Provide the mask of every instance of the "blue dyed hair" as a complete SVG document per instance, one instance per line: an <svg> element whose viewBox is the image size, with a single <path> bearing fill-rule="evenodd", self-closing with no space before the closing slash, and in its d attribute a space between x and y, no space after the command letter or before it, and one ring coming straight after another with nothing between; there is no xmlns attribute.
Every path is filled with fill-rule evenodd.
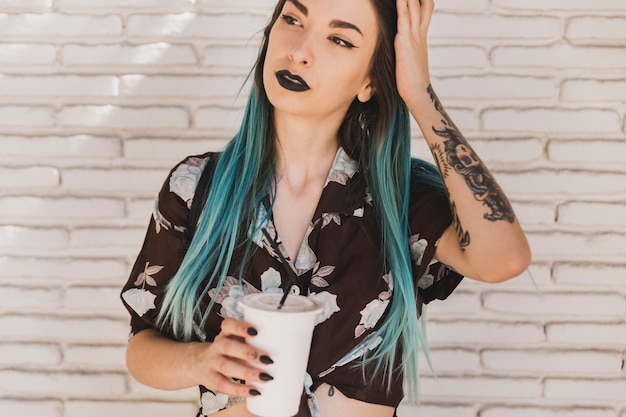
<svg viewBox="0 0 626 417"><path fill-rule="evenodd" d="M418 319L416 286L413 281L409 245L408 207L411 172L425 185L442 188L441 177L433 166L422 161L410 160L410 129L408 109L398 94L395 82L395 56L393 44L396 31L397 14L395 2L387 0L370 0L376 10L379 24L378 43L371 63L370 74L375 94L366 104L355 99L349 108L338 132L339 143L349 155L358 162L369 188L380 229L385 267L392 271L393 287L392 301L379 333L383 341L361 364L373 364L376 372L385 372L388 389L394 378L398 342L402 348L402 359L411 400L417 397L418 373L418 354L420 346L427 352L425 337ZM254 83L240 129L219 158L211 187L194 236L181 266L168 287L158 319L159 324L170 326L175 336L182 340L193 340L195 326L203 327L214 301L204 311L201 305L202 296L214 285L220 291L235 253L241 251L246 254L241 264L243 269L254 245L249 238L250 227L256 225L258 207L275 180L275 160L276 154L272 107L265 93L262 77L270 30L280 15L285 1L280 0L265 31L254 74Z"/></svg>

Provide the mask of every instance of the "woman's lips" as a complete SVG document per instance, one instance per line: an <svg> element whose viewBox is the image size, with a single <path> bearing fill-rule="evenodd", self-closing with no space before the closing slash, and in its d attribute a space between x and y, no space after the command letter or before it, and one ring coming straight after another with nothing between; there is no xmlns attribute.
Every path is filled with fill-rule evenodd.
<svg viewBox="0 0 626 417"><path fill-rule="evenodd" d="M308 85L300 76L292 74L287 70L281 70L276 72L277 82L284 88L291 91L300 92L306 91L310 89Z"/></svg>

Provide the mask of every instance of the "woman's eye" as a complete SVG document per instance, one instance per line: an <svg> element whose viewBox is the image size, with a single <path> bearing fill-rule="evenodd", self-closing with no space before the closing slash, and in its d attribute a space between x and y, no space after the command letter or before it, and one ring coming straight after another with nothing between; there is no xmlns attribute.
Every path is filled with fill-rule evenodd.
<svg viewBox="0 0 626 417"><path fill-rule="evenodd" d="M334 43L342 47L345 47L350 49L355 47L354 45L338 37L331 37L330 40Z"/></svg>
<svg viewBox="0 0 626 417"><path fill-rule="evenodd" d="M282 20L286 22L289 25L296 25L300 23L293 17L285 14L284 14L282 15L281 16Z"/></svg>

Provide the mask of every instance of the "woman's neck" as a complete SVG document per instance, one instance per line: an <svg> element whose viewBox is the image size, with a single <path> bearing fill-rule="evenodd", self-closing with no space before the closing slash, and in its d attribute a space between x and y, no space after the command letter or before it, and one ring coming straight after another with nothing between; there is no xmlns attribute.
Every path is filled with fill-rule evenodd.
<svg viewBox="0 0 626 417"><path fill-rule="evenodd" d="M287 180L291 186L298 187L306 186L310 181L325 181L339 146L337 135L340 122L312 120L312 119L289 116L283 116L275 115L277 162L277 174L279 181Z"/></svg>

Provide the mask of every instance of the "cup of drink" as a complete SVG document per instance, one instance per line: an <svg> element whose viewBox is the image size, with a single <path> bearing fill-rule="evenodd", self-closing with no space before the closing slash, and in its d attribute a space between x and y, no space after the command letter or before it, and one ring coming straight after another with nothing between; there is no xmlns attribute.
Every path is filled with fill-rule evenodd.
<svg viewBox="0 0 626 417"><path fill-rule="evenodd" d="M304 296L290 294L281 309L277 309L283 294L277 293L257 293L244 296L239 300L239 305L243 312L245 321L250 323L259 331L257 335L246 340L249 344L267 352L275 363L264 366L264 371L275 378L256 387L262 395L247 398L247 407L250 412L261 417L291 417L297 414L303 390L312 336L316 318L323 310L322 306L315 301Z"/></svg>

